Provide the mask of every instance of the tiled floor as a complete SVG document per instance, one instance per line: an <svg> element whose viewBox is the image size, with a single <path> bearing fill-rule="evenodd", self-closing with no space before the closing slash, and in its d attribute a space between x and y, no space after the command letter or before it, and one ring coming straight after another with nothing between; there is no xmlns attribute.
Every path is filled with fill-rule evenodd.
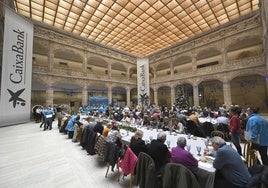
<svg viewBox="0 0 268 188"><path fill-rule="evenodd" d="M30 122L24 124L5 127L0 127L0 188L43 188L87 188L114 188L129 187L129 182L130 176L126 176L124 180L117 181L117 173L113 172L109 172L108 177L104 177L106 170L105 164L101 161L97 155L91 156L86 153L78 143L74 143L64 135L60 133L57 128L57 122L53 122L53 129L49 131L44 131L39 127L39 123Z"/></svg>

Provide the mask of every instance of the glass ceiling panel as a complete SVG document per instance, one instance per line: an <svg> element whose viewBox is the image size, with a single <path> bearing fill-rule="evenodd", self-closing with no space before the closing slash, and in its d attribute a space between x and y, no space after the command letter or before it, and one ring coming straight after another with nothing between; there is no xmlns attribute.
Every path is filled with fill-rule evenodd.
<svg viewBox="0 0 268 188"><path fill-rule="evenodd" d="M127 0L129 1L121 0L120 1L106 0L14 0L16 10L19 14L55 27L63 29L91 40L95 41L112 48L119 49L138 57L144 57L183 41L197 34L208 31L222 24L226 23L243 15L249 14L259 9L258 4L258 0Z"/></svg>

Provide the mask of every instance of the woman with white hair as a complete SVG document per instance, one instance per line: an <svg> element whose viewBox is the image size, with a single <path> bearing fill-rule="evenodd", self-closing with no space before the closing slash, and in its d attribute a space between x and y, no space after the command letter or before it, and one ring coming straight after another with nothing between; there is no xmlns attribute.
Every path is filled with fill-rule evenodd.
<svg viewBox="0 0 268 188"><path fill-rule="evenodd" d="M138 157L138 156L140 152L143 152L147 153L147 147L144 140L142 140L143 135L143 131L139 130L137 130L133 136L131 138L130 143L130 147L133 152L134 152L137 157Z"/></svg>
<svg viewBox="0 0 268 188"><path fill-rule="evenodd" d="M213 166L216 170L214 185L215 188L239 188L246 187L247 184L250 178L250 175L246 167L237 151L229 145L225 144L227 143L220 137L216 136L211 139L213 149L216 151L215 159L213 163Z"/></svg>

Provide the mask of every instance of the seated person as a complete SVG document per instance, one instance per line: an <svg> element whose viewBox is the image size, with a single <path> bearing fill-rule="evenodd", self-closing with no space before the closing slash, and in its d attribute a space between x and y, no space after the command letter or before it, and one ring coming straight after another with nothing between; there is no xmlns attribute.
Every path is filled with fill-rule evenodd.
<svg viewBox="0 0 268 188"><path fill-rule="evenodd" d="M179 121L177 118L172 118L172 125L174 130L177 130L175 131L181 134L185 133L183 124L180 122Z"/></svg>
<svg viewBox="0 0 268 188"><path fill-rule="evenodd" d="M121 121L123 124L128 124L130 120L129 119L129 114L127 113L126 112L123 116L123 119L122 117Z"/></svg>
<svg viewBox="0 0 268 188"><path fill-rule="evenodd" d="M220 137L216 136L211 139L212 145L213 148L215 152L210 153L206 153L215 157L215 159L213 163L213 166L216 170L214 185L215 188L233 188L246 187L247 184L250 179L251 176L248 171L245 165L237 151L229 145L225 144L227 143Z"/></svg>
<svg viewBox="0 0 268 188"><path fill-rule="evenodd" d="M191 120L195 122L198 127L199 125L199 120L197 115L193 112L189 117L189 120Z"/></svg>
<svg viewBox="0 0 268 188"><path fill-rule="evenodd" d="M214 112L212 112L211 108L207 108L205 107L203 111L203 116L206 117L214 118Z"/></svg>
<svg viewBox="0 0 268 188"><path fill-rule="evenodd" d="M173 147L171 150L171 162L178 163L179 163L183 165L189 169L191 170L195 170L198 166L198 161L193 156L190 152L184 149L187 144L186 141L187 140L183 137L179 137L177 140L177 147Z"/></svg>
<svg viewBox="0 0 268 188"><path fill-rule="evenodd" d="M112 127L112 123L110 122L108 122L102 133L102 136L107 137L109 132Z"/></svg>
<svg viewBox="0 0 268 188"><path fill-rule="evenodd" d="M151 143L148 148L148 153L152 158L154 160L156 171L158 174L162 174L164 172L164 168L167 162L169 162L170 158L170 152L168 149L167 145L164 144L166 140L166 134L163 132L159 132L157 135L157 139L152 140Z"/></svg>
<svg viewBox="0 0 268 188"><path fill-rule="evenodd" d="M111 142L117 143L118 146L121 147L121 139L122 137L119 131L119 129L117 125L113 125L111 129L108 134L107 139L110 143Z"/></svg>
<svg viewBox="0 0 268 188"><path fill-rule="evenodd" d="M160 127L164 130L162 131L169 131L172 126L172 124L169 119L169 117L165 116L163 119L162 126Z"/></svg>
<svg viewBox="0 0 268 188"><path fill-rule="evenodd" d="M133 113L131 112L129 115L129 121L127 121L131 124L135 124L136 122L136 120Z"/></svg>
<svg viewBox="0 0 268 188"><path fill-rule="evenodd" d="M147 153L147 147L144 140L142 140L143 135L143 131L139 130L137 130L133 136L131 138L130 143L130 147L133 152L134 152L137 157L138 157L138 156L140 152L143 152Z"/></svg>
<svg viewBox="0 0 268 188"><path fill-rule="evenodd" d="M161 124L158 117L156 116L151 118L153 119L152 120L150 124L151 127L157 129L161 127Z"/></svg>
<svg viewBox="0 0 268 188"><path fill-rule="evenodd" d="M227 125L229 124L229 119L227 113L221 114L219 110L219 114L218 112L219 116L218 115L217 120L218 124L222 124Z"/></svg>
<svg viewBox="0 0 268 188"><path fill-rule="evenodd" d="M101 123L103 122L98 121L100 122L97 122L93 129L93 130L101 135L102 135L104 128L103 124Z"/></svg>
<svg viewBox="0 0 268 188"><path fill-rule="evenodd" d="M150 119L148 115L146 114L144 114L143 119L141 122L141 125L146 127L150 126Z"/></svg>

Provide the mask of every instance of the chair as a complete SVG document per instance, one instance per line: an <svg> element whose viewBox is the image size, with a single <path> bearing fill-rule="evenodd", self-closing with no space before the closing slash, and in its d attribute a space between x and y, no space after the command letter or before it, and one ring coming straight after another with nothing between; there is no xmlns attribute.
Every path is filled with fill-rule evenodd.
<svg viewBox="0 0 268 188"><path fill-rule="evenodd" d="M253 149L252 148L249 152L249 157L247 163L247 167L249 167L257 165L258 158L259 152L257 150Z"/></svg>
<svg viewBox="0 0 268 188"><path fill-rule="evenodd" d="M169 187L176 188L200 188L200 185L197 180L195 176L189 169L182 165L177 163L167 163L165 167L165 172L163 178L163 188L171 188Z"/></svg>
<svg viewBox="0 0 268 188"><path fill-rule="evenodd" d="M224 139L225 137L224 133L221 131L216 130L211 132L211 137L218 136Z"/></svg>
<svg viewBox="0 0 268 188"><path fill-rule="evenodd" d="M107 168L105 176L106 178L108 175L108 173L111 165L111 168L112 166L111 170L114 171L115 164L118 171L118 175L119 173L118 161L119 159L119 152L120 150L116 143L112 142L108 142L106 145L105 149L104 158L104 162L106 162L107 166Z"/></svg>
<svg viewBox="0 0 268 188"><path fill-rule="evenodd" d="M154 161L149 155L141 151L138 157L138 161L136 167L136 173L134 177L134 185L138 186L138 184L140 188L157 188L158 186L158 178L157 178L155 166Z"/></svg>
<svg viewBox="0 0 268 188"><path fill-rule="evenodd" d="M252 149L251 150L252 146L252 142L250 141L246 141L244 144L243 152L244 162L248 168L249 161L250 153L250 152Z"/></svg>
<svg viewBox="0 0 268 188"><path fill-rule="evenodd" d="M99 155L102 161L104 160L104 158L105 148L108 142L106 138L107 137L105 137L101 135L99 136L98 137L96 143L94 147L95 153Z"/></svg>
<svg viewBox="0 0 268 188"><path fill-rule="evenodd" d="M247 187L251 188L252 187L256 187L263 188L268 187L268 166L266 165L255 165L248 168L249 173L250 171L251 177L248 183Z"/></svg>
<svg viewBox="0 0 268 188"><path fill-rule="evenodd" d="M214 131L214 128L212 123L210 122L204 122L202 126L202 128L206 137L209 136L211 136L211 132Z"/></svg>
<svg viewBox="0 0 268 188"><path fill-rule="evenodd" d="M203 134L202 128L199 128L194 121L190 120L187 120L186 128L187 132L188 133L189 133L195 136L201 137L205 137L204 132Z"/></svg>
<svg viewBox="0 0 268 188"><path fill-rule="evenodd" d="M229 134L230 130L229 132L229 128L227 124L220 123L217 127L217 131L218 130L223 132L225 136L225 140L231 140Z"/></svg>
<svg viewBox="0 0 268 188"><path fill-rule="evenodd" d="M123 175L124 175L123 178L124 180L124 176L130 174L130 188L132 187L132 181L136 165L138 159L137 157L131 149L132 148L127 147L127 148L124 155L118 162L118 167L122 169ZM119 182L119 177L120 175L119 173L118 180Z"/></svg>

